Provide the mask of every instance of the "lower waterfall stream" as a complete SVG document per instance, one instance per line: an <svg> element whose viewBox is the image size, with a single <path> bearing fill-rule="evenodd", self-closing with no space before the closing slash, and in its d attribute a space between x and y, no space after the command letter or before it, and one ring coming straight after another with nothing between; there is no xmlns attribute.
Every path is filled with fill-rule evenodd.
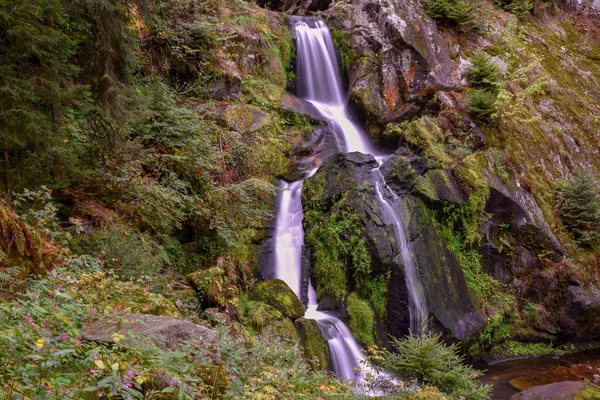
<svg viewBox="0 0 600 400"><path fill-rule="evenodd" d="M349 119L343 99L341 81L334 48L329 30L321 19L309 17L292 17L291 21L297 44L297 82L299 96L312 103L329 123L329 129L334 134L338 151L373 154L371 147L358 128ZM301 199L303 179L292 183L282 182L275 228L275 276L286 282L297 295L302 299L302 251L304 244L304 233L302 224L303 214ZM370 369L358 343L344 323L338 318L326 312L318 311L317 297L313 285L309 281L308 288L308 308L304 316L316 320L328 345L331 358L331 367L338 377L359 383L363 380L365 368ZM401 220L393 206L398 199L385 182L380 172L376 169L379 174L376 190L388 224L393 226L398 247L397 251L403 262L409 295L410 329L415 334L422 332L427 316L426 305L416 269L413 263ZM313 170L306 175L309 177L317 171ZM385 198L391 196L393 203ZM383 195L382 190L390 193Z"/></svg>

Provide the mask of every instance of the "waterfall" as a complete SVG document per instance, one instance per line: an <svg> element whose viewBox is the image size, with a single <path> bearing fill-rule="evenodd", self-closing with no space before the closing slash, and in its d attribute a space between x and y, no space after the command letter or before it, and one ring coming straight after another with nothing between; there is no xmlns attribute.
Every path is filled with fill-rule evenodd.
<svg viewBox="0 0 600 400"><path fill-rule="evenodd" d="M338 150L344 152L360 152L366 154L374 153L369 143L348 117L334 48L330 33L324 22L318 18L304 17L290 17L297 44L297 87L299 96L312 103L329 122L329 129L334 135ZM291 183L282 182L282 192L280 196L275 233L275 276L285 281L298 296L302 299L301 284L302 248L304 244L304 234L302 224L303 214L301 200L301 192L304 179ZM308 289L308 307L305 316L316 320L328 345L331 357L332 369L341 378L361 383L366 371L373 372L360 350L360 346L344 323L336 317L326 312L317 311L318 305L314 286L309 282ZM402 225L392 206L381 193L378 181L377 186L378 196L388 218L394 226L399 245L406 269L411 269L411 282L407 277L407 285L418 286L418 277L410 256ZM420 307L418 312L411 311L411 329L416 333L420 330L412 327L413 315L415 315L415 323L420 325L426 313L421 289L421 296L411 297L411 307ZM392 192L381 178L386 190ZM309 177L317 171L313 170L308 175Z"/></svg>
<svg viewBox="0 0 600 400"><path fill-rule="evenodd" d="M402 260L405 273L405 278L409 296L410 330L412 334L420 334L426 332L427 314L426 305L422 286L418 277L418 273L413 260L412 253L407 240L405 230L397 211L382 193L381 189L382 183L389 195L396 204L400 204L400 199L387 185L379 169L376 169L381 178L376 184L376 191L378 198L384 209L384 217L391 221L394 228L395 236L397 240L398 252L396 256L400 256Z"/></svg>

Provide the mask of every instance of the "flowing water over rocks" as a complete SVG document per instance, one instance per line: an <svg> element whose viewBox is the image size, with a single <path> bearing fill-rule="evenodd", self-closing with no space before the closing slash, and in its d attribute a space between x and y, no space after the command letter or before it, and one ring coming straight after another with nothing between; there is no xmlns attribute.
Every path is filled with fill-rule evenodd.
<svg viewBox="0 0 600 400"><path fill-rule="evenodd" d="M299 96L313 104L328 122L330 131L334 134L338 150L345 153L358 152L365 154L374 154L372 147L348 116L341 88L341 81L333 44L329 31L324 22L317 18L292 17L291 21L297 45L297 84ZM300 298L305 298L302 288L302 257L304 242L304 234L302 224L303 215L301 199L301 192L304 179L291 183L282 183L282 190L276 223L274 243L275 255L275 276L285 281ZM360 346L350 331L340 319L327 312L318 311L317 295L310 281L307 288L308 308L305 316L316 320L328 344L331 356L331 367L340 378L360 382L369 366L360 350ZM377 185L377 194L382 206L386 211L389 224L394 226L399 252L406 270L408 290L411 294L410 299L411 329L413 333L421 332L421 328L426 323L427 313L423 293L416 270L414 266L401 221L389 200L381 194L382 190L391 193L393 202L397 200L380 173ZM309 178L317 170L313 170L308 174Z"/></svg>

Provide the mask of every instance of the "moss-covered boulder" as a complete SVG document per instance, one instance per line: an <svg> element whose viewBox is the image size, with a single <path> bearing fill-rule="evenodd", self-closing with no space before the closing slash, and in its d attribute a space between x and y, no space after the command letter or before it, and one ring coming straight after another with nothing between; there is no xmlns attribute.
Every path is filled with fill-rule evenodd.
<svg viewBox="0 0 600 400"><path fill-rule="evenodd" d="M352 331L355 337L362 345L366 346L375 345L375 314L371 306L367 300L361 299L356 293L352 293L348 296L346 309L349 315L349 320L347 323L348 328Z"/></svg>
<svg viewBox="0 0 600 400"><path fill-rule="evenodd" d="M255 328L260 331L266 326L280 320L284 319L283 314L273 307L261 301L249 301L244 312L249 320L250 324Z"/></svg>
<svg viewBox="0 0 600 400"><path fill-rule="evenodd" d="M264 328L263 332L279 338L290 343L296 344L300 342L300 337L298 332L295 327L294 322L287 318L285 318L278 321L273 322Z"/></svg>
<svg viewBox="0 0 600 400"><path fill-rule="evenodd" d="M299 334L304 356L307 361L314 371L328 371L329 359L329 351L327 343L323 338L319 326L315 320L303 318L299 318L295 322L296 329Z"/></svg>
<svg viewBox="0 0 600 400"><path fill-rule="evenodd" d="M196 291L202 301L204 306L208 307L212 306L221 308L233 305L236 301L238 294L238 290L236 286L232 284L230 279L227 275L225 269L219 266L197 271L186 276L188 281Z"/></svg>
<svg viewBox="0 0 600 400"><path fill-rule="evenodd" d="M305 311L304 307L296 295L285 282L279 279L274 279L267 281L258 283L250 290L250 297L254 300L264 302L278 311L285 317L294 320L303 316Z"/></svg>

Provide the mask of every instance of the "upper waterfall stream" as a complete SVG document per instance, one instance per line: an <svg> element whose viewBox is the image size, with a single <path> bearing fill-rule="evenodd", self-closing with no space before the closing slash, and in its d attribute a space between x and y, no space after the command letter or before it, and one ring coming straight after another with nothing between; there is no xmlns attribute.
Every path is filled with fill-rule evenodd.
<svg viewBox="0 0 600 400"><path fill-rule="evenodd" d="M360 130L349 118L347 113L335 51L329 30L323 21L317 18L305 17L291 17L297 45L297 87L299 96L312 103L329 123L329 129L334 134L338 150L342 152L360 152L366 154L374 154L373 149ZM282 182L282 191L279 201L275 233L275 276L285 281L298 296L302 299L302 249L304 245L304 233L302 224L303 214L301 200L301 192L304 179L291 183ZM332 368L340 378L359 382L363 380L365 367L369 368L359 344L342 321L329 313L318 311L317 297L313 285L309 281L307 297L309 301L305 317L317 320L330 351ZM399 252L403 253L404 267L412 271L406 272L410 295L411 330L416 334L426 318L426 309L416 270L412 263L401 221L390 203L381 193L381 186L392 193L380 173L377 185L377 191L380 202L396 234ZM317 171L311 171L309 177Z"/></svg>

